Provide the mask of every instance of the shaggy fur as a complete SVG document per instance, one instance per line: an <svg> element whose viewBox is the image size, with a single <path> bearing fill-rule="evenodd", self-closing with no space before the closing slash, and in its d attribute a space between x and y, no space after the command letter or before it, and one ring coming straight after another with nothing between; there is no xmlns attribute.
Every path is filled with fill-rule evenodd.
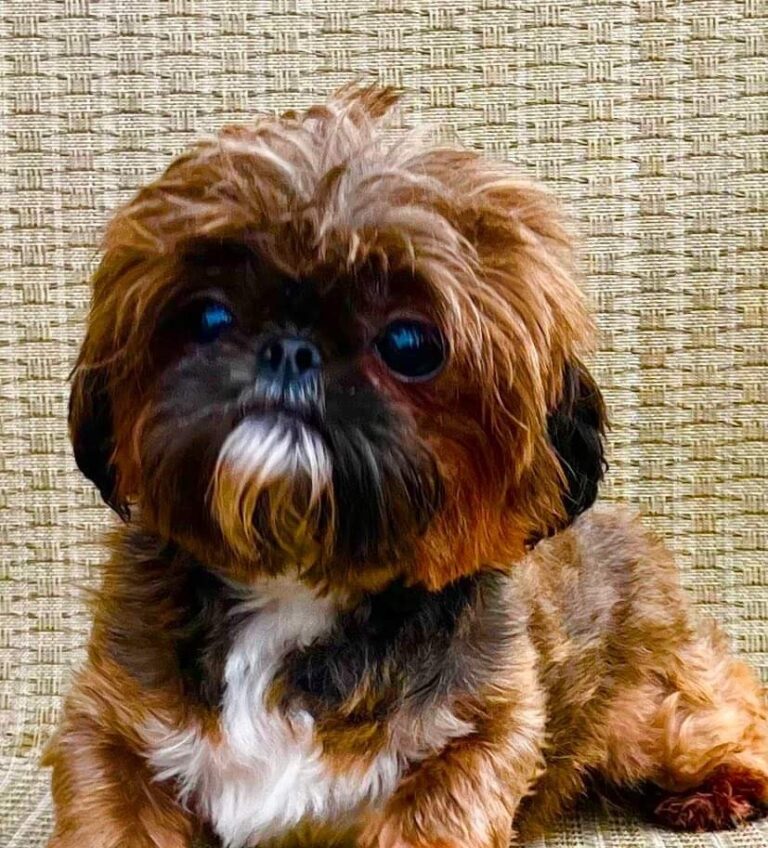
<svg viewBox="0 0 768 848"><path fill-rule="evenodd" d="M768 737L762 692L750 670L729 655L717 631L693 622L668 555L630 515L592 507L604 469L602 396L582 362L592 329L576 285L569 241L554 202L541 190L473 152L432 147L418 133L388 143L378 126L397 99L389 90L350 88L316 108L230 127L191 148L117 213L107 230L86 335L73 376L70 427L77 464L121 518L97 595L87 662L77 675L49 754L57 816L52 848L187 848L201 834L230 847L502 848L517 836L538 833L575 802L593 779L641 800L659 820L683 829L731 827L762 813L768 800ZM405 319L422 321L441 342L445 366L423 381L401 379L376 348L383 329ZM318 360L301 380L279 385L264 369L264 352L284 337L310 346ZM211 302L230 319L221 334L208 338L194 331Z"/></svg>

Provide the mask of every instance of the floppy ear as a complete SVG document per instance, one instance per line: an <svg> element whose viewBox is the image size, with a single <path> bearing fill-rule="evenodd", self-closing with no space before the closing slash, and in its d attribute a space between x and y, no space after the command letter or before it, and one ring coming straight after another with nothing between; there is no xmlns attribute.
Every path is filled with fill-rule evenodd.
<svg viewBox="0 0 768 848"><path fill-rule="evenodd" d="M123 520L127 520L130 514L129 506L117 496L117 471L112 461L114 445L111 408L107 386L107 373L105 368L89 369L81 366L75 368L72 377L72 387L69 405L69 430L76 463L81 472L96 485L103 499Z"/></svg>
<svg viewBox="0 0 768 848"><path fill-rule="evenodd" d="M582 363L577 360L566 365L560 402L548 416L548 430L550 441L564 473L566 482L563 501L569 522L592 505L596 499L599 485L607 468L603 442L607 420L603 397L594 380Z"/></svg>

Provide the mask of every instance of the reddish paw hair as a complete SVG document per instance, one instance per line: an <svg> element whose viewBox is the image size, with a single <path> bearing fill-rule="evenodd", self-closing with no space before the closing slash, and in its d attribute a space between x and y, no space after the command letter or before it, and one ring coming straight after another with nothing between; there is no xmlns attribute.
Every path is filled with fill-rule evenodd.
<svg viewBox="0 0 768 848"><path fill-rule="evenodd" d="M768 776L747 770L722 766L715 771L704 783L688 791L669 795L655 807L654 818L662 824L673 829L696 832L731 829L763 815L768 809Z"/></svg>

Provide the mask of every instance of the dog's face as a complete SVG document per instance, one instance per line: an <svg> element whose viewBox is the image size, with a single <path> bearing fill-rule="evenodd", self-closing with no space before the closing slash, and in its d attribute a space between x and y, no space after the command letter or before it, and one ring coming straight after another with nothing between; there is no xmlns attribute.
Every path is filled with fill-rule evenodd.
<svg viewBox="0 0 768 848"><path fill-rule="evenodd" d="M116 215L107 233L104 258L96 275L88 331L75 372L70 420L77 464L124 517L132 504L146 525L238 579L298 567L308 581L327 586L376 588L396 576L434 588L484 565L503 566L519 558L527 543L563 525L593 501L602 471L603 401L577 357L590 328L571 271L567 240L547 196L473 153L425 147L412 140L385 144L376 125L395 100L387 90L344 91L324 107L227 129L182 156Z"/></svg>

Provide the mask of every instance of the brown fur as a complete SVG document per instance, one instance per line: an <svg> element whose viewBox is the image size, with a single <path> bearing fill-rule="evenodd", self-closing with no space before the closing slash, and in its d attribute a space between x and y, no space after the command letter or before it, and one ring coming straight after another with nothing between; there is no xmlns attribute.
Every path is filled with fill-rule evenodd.
<svg viewBox="0 0 768 848"><path fill-rule="evenodd" d="M563 365L584 347L590 328L578 290L573 286L569 244L551 199L538 188L510 175L507 168L469 152L428 148L411 139L387 150L376 136L374 119L393 97L388 91L368 90L299 115L224 128L217 137L200 142L116 214L104 239L104 257L94 279L93 307L73 386L74 428L92 404L86 376L103 370L113 408L118 502L140 500L144 518L167 536L171 529L150 496L136 451L145 418L152 414L152 362L159 354L152 338L158 320L186 280L182 257L202 241L247 244L274 272L326 281L375 315L378 308L366 278L384 273L413 307L441 317L452 351L452 368L437 385L405 391L371 362L365 365L403 403L412 406L433 449L441 459L451 498L413 556L412 578L435 588L486 562L509 562L521 556L527 537L562 521L559 470L545 437L544 418L562 390ZM207 561L216 561L221 545L214 527L212 544L185 537L183 542Z"/></svg>
<svg viewBox="0 0 768 848"><path fill-rule="evenodd" d="M671 792L697 786L722 765L749 770L768 789L768 732L763 695L751 671L729 655L723 637L711 626L699 627L693 621L668 552L633 519L618 512L592 510L571 530L539 546L522 571L532 605L533 637L543 661L543 679L550 697L548 765L526 805L521 827L528 834L541 831L583 791L590 776L597 774L615 786L636 788L650 782Z"/></svg>
<svg viewBox="0 0 768 848"><path fill-rule="evenodd" d="M174 785L153 781L144 727L159 719L179 731L199 727L217 745L223 668L235 629L228 585L284 572L288 556L306 584L339 600L341 631L289 655L271 687L271 708L287 713L298 705L312 713L327 762L340 773L359 774L392 737L405 739L442 707L475 729L410 765L391 797L342 823L306 821L264 847L315 844L379 848L504 848L513 832L535 835L573 804L595 776L622 790L655 786L655 815L677 828L729 827L757 814L768 799L768 739L763 696L752 672L728 654L721 635L693 623L668 554L631 517L594 509L526 555L526 548L574 517L563 497L569 471L554 438L574 422L599 442L604 412L598 389L580 362L591 332L572 270L570 245L554 203L544 192L472 152L430 148L413 136L388 147L376 127L397 98L391 91L344 89L324 106L228 128L190 149L116 214L106 234L85 341L74 374L70 425L76 452L109 503L134 522L116 533L95 609L87 664L78 675L49 754L57 815L54 848L183 848L208 824L178 802ZM432 318L445 332L451 359L437 380L421 384L398 383L370 353L357 353L355 379L388 400L404 457L433 457L445 492L424 528L410 526L411 504L400 493L391 504L397 531L383 554L368 564L334 550L340 516L327 478L271 486L231 476L209 448L227 420L214 409L193 452L168 470L161 435L179 345L167 328L189 297L212 285L208 275L227 280L229 296L242 299L247 314L268 314L282 288L311 280L321 322L334 338L361 352L393 306ZM413 603L391 633L375 608L395 586L391 610ZM362 622L382 631L345 641L343 627ZM253 524L254 510L268 502L266 526ZM358 666L349 657L354 644L361 645Z"/></svg>
<svg viewBox="0 0 768 848"><path fill-rule="evenodd" d="M135 734L147 707L143 696L118 667L91 653L90 666L80 676L77 687L69 700L65 717L45 756L44 763L54 766L52 788L58 811L51 846L57 848L79 845L100 846L134 846L138 848L187 848L200 826L177 801L173 786L156 782L142 755L142 747Z"/></svg>

